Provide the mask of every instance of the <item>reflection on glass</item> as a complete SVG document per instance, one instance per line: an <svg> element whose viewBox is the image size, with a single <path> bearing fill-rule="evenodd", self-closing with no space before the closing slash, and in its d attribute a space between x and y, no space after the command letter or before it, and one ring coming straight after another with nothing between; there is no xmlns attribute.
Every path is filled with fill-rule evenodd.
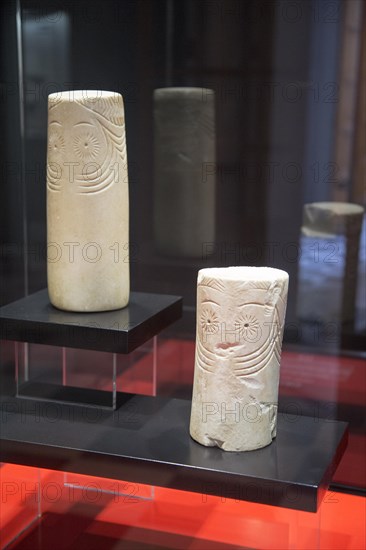
<svg viewBox="0 0 366 550"><path fill-rule="evenodd" d="M354 204L334 202L318 202L304 205L304 211L301 241L302 254L299 267L297 312L300 320L309 327L312 338L315 344L314 328L317 327L324 331L323 337L331 343L337 341L343 328L354 325L355 320L357 280L360 236L364 211L363 207Z"/></svg>
<svg viewBox="0 0 366 550"><path fill-rule="evenodd" d="M155 143L154 156L155 165L154 222L155 245L158 252L163 255L181 257L202 257L202 244L214 242L215 226L215 113L214 93L211 89L183 87L181 88L162 88L154 91L154 139Z"/></svg>
<svg viewBox="0 0 366 550"><path fill-rule="evenodd" d="M40 13L39 10L25 9L23 13L23 40L25 75L25 87L24 91L26 104L26 137L33 139L43 139L47 125L47 94L60 90L69 82L71 73L70 62L71 23L69 14L62 11L56 11L48 13Z"/></svg>

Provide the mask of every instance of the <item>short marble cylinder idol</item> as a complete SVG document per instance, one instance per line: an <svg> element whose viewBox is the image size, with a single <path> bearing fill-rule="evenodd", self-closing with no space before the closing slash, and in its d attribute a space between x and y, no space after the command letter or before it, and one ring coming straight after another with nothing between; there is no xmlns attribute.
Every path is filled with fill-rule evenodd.
<svg viewBox="0 0 366 550"><path fill-rule="evenodd" d="M269 445L276 434L278 391L281 349L288 290L288 274L282 270L265 267L229 267L201 269L198 274L197 295L197 322L195 368L190 430L191 437L205 446L217 446L226 451L245 451L257 449Z"/></svg>
<svg viewBox="0 0 366 550"><path fill-rule="evenodd" d="M127 162L123 100L120 94L113 92L84 90L62 92L50 94L48 102L47 206L47 240L48 286L50 301L55 307L69 311L90 312L119 309L127 305L129 300L129 211Z"/></svg>

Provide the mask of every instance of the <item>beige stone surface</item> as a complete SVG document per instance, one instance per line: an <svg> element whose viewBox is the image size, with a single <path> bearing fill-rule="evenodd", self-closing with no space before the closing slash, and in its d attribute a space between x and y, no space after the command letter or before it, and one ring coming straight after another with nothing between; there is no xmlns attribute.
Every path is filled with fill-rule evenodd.
<svg viewBox="0 0 366 550"><path fill-rule="evenodd" d="M257 449L270 444L276 433L279 374L281 349L288 290L288 274L281 270L264 267L230 267L201 269L198 274L197 291L197 322L195 367L190 429L191 438L206 446L217 446L226 451L244 451Z"/></svg>
<svg viewBox="0 0 366 550"><path fill-rule="evenodd" d="M129 300L129 211L127 161L123 99L121 95L114 92L85 90L54 93L49 96L48 105L47 199L47 238L48 288L50 300L55 307L69 311L90 312L118 309L126 306Z"/></svg>

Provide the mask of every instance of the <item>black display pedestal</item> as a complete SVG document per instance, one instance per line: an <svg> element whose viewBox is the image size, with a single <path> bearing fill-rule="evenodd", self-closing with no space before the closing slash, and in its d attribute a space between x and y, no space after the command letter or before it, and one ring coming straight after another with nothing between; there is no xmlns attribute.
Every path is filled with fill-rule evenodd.
<svg viewBox="0 0 366 550"><path fill-rule="evenodd" d="M118 379L123 371L143 356L151 355L151 376L156 380L156 335L182 316L182 298L174 296L132 292L129 305L125 308L115 311L96 313L70 313L56 309L50 304L47 291L43 290L0 308L1 339L15 341L15 360L17 367L17 396L26 398L88 405L115 409L119 406Z"/></svg>
<svg viewBox="0 0 366 550"><path fill-rule="evenodd" d="M124 404L114 412L100 410L97 417L89 413L88 408L23 400L4 396L1 401L1 439L2 461L13 463L172 488L312 512L316 512L345 448L347 440L347 425L342 422L283 414L279 414L277 436L271 445L257 451L243 452L225 452L220 449L204 447L190 438L189 431L190 401L183 400L123 394Z"/></svg>
<svg viewBox="0 0 366 550"><path fill-rule="evenodd" d="M5 394L1 399L1 439L2 461L13 463L150 484L312 512L316 512L333 473L339 462L347 443L347 427L346 423L316 418L279 414L277 436L271 445L257 451L234 453L201 446L189 437L190 401L175 399L119 394L120 407L113 411L99 409L97 417L88 413L88 407L37 400L29 401ZM132 293L130 307L116 312L90 315L70 314L56 310L49 304L46 292L42 291L0 309L1 338L56 345L84 347L83 331L92 331L99 336L92 349L123 353L131 351L179 317L181 312L181 300L177 297ZM90 326L91 317L98 326ZM55 421L50 422L49 414Z"/></svg>
<svg viewBox="0 0 366 550"><path fill-rule="evenodd" d="M131 292L129 305L125 308L113 311L97 313L73 313L59 310L53 307L49 301L47 290L42 290L20 300L7 305L0 308L0 339L92 350L128 354L180 318L182 313L182 298L177 296Z"/></svg>

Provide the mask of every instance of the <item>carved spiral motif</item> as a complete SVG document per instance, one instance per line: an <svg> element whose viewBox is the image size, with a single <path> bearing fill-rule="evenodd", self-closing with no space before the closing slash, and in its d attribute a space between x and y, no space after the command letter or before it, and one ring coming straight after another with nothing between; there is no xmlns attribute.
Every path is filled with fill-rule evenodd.
<svg viewBox="0 0 366 550"><path fill-rule="evenodd" d="M88 131L84 131L75 136L73 140L73 147L76 155L80 159L86 162L90 161L97 157L100 149L99 141L95 135L89 130Z"/></svg>
<svg viewBox="0 0 366 550"><path fill-rule="evenodd" d="M64 152L65 146L65 140L61 131L59 130L51 130L48 141L48 147L50 152L54 155L60 155Z"/></svg>
<svg viewBox="0 0 366 550"><path fill-rule="evenodd" d="M126 145L122 98L118 96L110 98L75 99L68 107L74 115L67 120L57 112L62 101L55 97L49 104L49 113L53 112L49 120L49 136L48 145L49 151L47 171L47 182L48 190L54 192L62 191L66 186L68 191L80 194L94 194L104 192L112 186L126 181L127 171ZM68 185L71 181L69 174L72 169L72 185ZM73 162L64 162L70 159Z"/></svg>
<svg viewBox="0 0 366 550"><path fill-rule="evenodd" d="M227 326L223 323L223 330L219 331L219 319L226 319L228 314L224 298L226 288L221 280L206 277L198 284L198 292L203 292L205 302L214 302L217 307L214 311L204 305L199 320L200 329L196 343L196 358L197 366L208 373L213 373L219 368L227 368L229 372L243 381L249 376L259 373L264 369L279 365L280 361L284 312L286 305L284 298L284 284L260 281L246 283L240 282L230 287L230 294L234 305L230 310ZM207 338L208 334L213 338Z"/></svg>
<svg viewBox="0 0 366 550"><path fill-rule="evenodd" d="M245 340L252 340L257 337L260 329L259 323L257 319L254 315L248 314L244 314L238 318L235 324L237 330L241 338Z"/></svg>
<svg viewBox="0 0 366 550"><path fill-rule="evenodd" d="M200 322L202 330L207 334L213 334L217 331L219 327L219 323L217 315L211 310L209 309L204 309L201 315Z"/></svg>

